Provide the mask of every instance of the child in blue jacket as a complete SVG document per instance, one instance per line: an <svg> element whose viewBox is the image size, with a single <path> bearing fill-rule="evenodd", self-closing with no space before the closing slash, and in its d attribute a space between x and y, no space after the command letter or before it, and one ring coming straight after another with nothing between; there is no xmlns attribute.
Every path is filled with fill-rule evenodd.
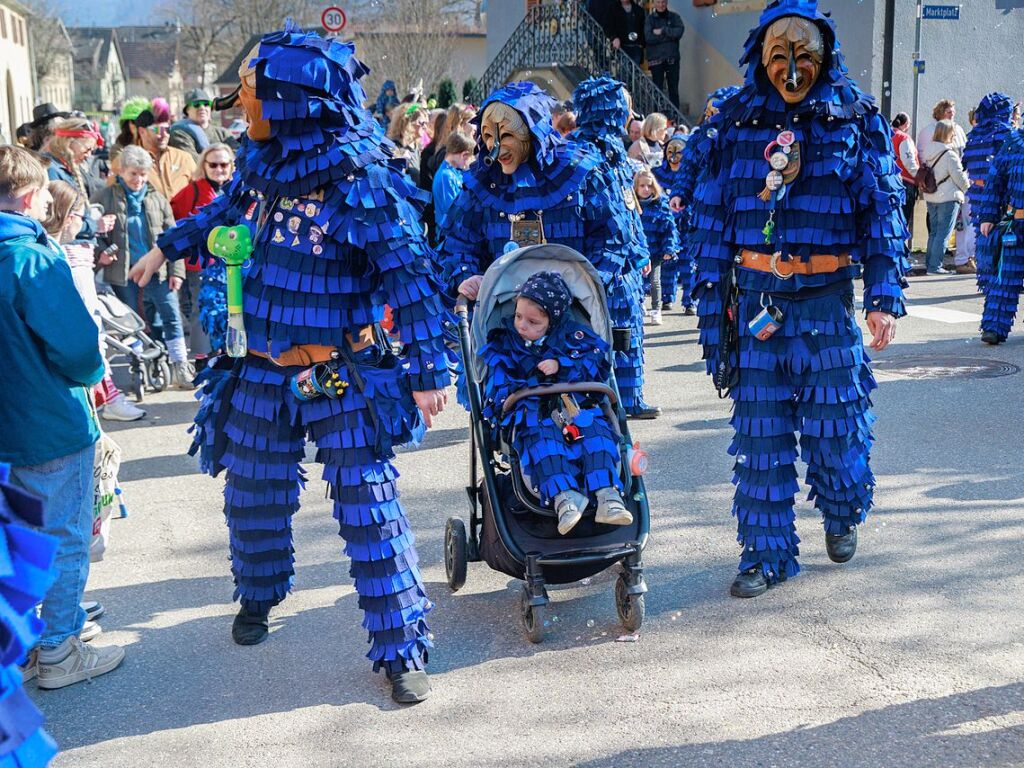
<svg viewBox="0 0 1024 768"><path fill-rule="evenodd" d="M634 178L634 191L640 205L642 223L651 256L650 288L651 302L651 322L655 325L662 325L662 296L661 273L663 265L673 262L677 257L680 246L675 219L660 185L652 171L644 169L637 172Z"/></svg>

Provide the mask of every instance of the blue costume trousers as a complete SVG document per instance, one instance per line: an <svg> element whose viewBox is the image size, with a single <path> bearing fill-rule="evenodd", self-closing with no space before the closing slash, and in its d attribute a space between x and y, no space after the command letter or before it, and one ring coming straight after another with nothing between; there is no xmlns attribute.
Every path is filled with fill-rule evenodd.
<svg viewBox="0 0 1024 768"><path fill-rule="evenodd" d="M977 268L976 280L979 292L987 295L988 287L994 278L995 265L994 258L997 244L998 233L993 233L988 236L982 235L976 228L975 239L975 256Z"/></svg>
<svg viewBox="0 0 1024 768"><path fill-rule="evenodd" d="M679 263L677 259L662 262L661 273L661 295L659 299L661 304L671 304L675 302L678 293L679 279ZM652 294L652 301L656 298Z"/></svg>
<svg viewBox="0 0 1024 768"><path fill-rule="evenodd" d="M1021 293L1024 288L1024 226L1015 222L1013 230L1019 240L1017 245L1003 245L999 262L994 268L993 273L988 282L981 326L982 330L995 332L1004 341L1011 331L1017 312ZM989 239L1000 237L999 233L994 233Z"/></svg>
<svg viewBox="0 0 1024 768"><path fill-rule="evenodd" d="M728 452L736 457L733 480L736 487L733 510L738 526L738 540L743 549L738 568L743 571L759 567L770 582L797 574L798 541L793 506L799 483L795 464L798 454L807 465L806 481L827 533L844 534L863 521L871 505L875 481L869 467L872 417L869 394L875 386L854 314L852 293L799 301L773 300L785 312L784 326L764 342L753 336L746 325L762 310L760 294L743 292L740 301L740 384L732 390L734 438Z"/></svg>
<svg viewBox="0 0 1024 768"><path fill-rule="evenodd" d="M615 352L615 376L623 405L628 413L644 407L643 389L644 377L644 353L643 349L644 327L644 298L643 277L639 271L629 271L616 278L608 289L608 305L613 327L630 328L630 345L627 352Z"/></svg>
<svg viewBox="0 0 1024 768"><path fill-rule="evenodd" d="M619 455L617 437L599 410L592 409L585 412L594 416L593 421L581 429L582 437L571 443L566 442L558 425L547 415L534 424L535 418L528 418L516 428L513 437L513 446L521 457L524 471L539 490L542 503L548 503L561 492L571 490L589 493L608 487L623 488L618 470Z"/></svg>
<svg viewBox="0 0 1024 768"><path fill-rule="evenodd" d="M219 461L226 469L225 505L236 597L246 606L266 608L280 603L291 589L294 575L292 517L299 507L299 494L306 478L300 465L307 437L317 444L317 461L322 463L347 556L372 646L368 655L377 670L383 666L390 671L424 667L430 642L425 617L429 607L419 569L412 531L398 497L396 468L376 448L377 434L365 398L353 383L340 399L323 398L299 402L289 389L288 378L302 368L277 366L250 355L242 367L223 425L227 444Z"/></svg>

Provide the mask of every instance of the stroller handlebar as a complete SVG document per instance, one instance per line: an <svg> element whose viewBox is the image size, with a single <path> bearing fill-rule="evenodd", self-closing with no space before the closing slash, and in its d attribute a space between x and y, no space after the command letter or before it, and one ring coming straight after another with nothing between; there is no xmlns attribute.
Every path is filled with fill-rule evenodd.
<svg viewBox="0 0 1024 768"><path fill-rule="evenodd" d="M526 398L569 393L598 394L608 397L614 409L618 404L618 396L614 389L600 382L577 382L575 383L561 383L522 389L510 394L505 400L502 407L503 414L507 414L517 403Z"/></svg>
<svg viewBox="0 0 1024 768"><path fill-rule="evenodd" d="M461 317L468 317L468 307L469 301L466 296L460 294L457 299L455 305L455 312Z"/></svg>

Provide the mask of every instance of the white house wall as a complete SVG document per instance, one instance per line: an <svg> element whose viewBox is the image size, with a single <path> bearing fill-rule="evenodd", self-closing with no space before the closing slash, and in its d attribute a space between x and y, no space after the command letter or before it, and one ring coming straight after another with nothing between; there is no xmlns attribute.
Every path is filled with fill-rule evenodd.
<svg viewBox="0 0 1024 768"><path fill-rule="evenodd" d="M0 26L0 131L8 140L12 140L17 126L31 120L32 108L34 104L34 91L31 62L27 39L28 31L25 19L0 3L0 13L4 14L3 22Z"/></svg>

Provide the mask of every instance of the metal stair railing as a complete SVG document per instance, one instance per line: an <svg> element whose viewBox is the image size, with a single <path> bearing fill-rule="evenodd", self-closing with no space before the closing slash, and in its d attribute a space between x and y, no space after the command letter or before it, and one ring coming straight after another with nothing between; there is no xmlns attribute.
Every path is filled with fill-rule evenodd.
<svg viewBox="0 0 1024 768"><path fill-rule="evenodd" d="M578 67L593 75L607 74L624 83L632 97L634 110L642 114L657 112L665 114L676 124L689 124L688 120L640 67L622 51L612 47L602 28L577 0L567 0L559 4L538 6L531 9L480 78L471 99L479 105L487 95L504 84L518 70L565 66Z"/></svg>

